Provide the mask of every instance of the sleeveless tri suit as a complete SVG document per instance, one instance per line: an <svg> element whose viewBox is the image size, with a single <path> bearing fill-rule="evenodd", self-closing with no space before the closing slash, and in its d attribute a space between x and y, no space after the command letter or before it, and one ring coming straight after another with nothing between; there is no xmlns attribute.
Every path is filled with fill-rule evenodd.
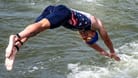
<svg viewBox="0 0 138 78"><path fill-rule="evenodd" d="M88 13L81 11L76 10L74 9L70 9L64 5L51 6L51 5L47 7L46 7L39 17L38 16L35 22L37 22L44 18L48 19L50 23L51 27L50 25L50 29L52 29L56 28L60 26L64 26L64 27L75 31L84 30L84 31L91 30L92 23L91 19L91 15ZM95 36L92 38L91 39L88 43L87 41L88 44L92 44L96 42L98 39L98 33L96 32Z"/></svg>

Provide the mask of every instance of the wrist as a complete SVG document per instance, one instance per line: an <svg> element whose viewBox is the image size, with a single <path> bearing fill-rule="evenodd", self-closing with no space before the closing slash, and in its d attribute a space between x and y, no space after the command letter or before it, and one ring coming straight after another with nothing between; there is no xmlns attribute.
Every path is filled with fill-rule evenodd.
<svg viewBox="0 0 138 78"><path fill-rule="evenodd" d="M116 52L110 51L110 53L114 53Z"/></svg>
<svg viewBox="0 0 138 78"><path fill-rule="evenodd" d="M115 53L115 51L114 50L110 50L110 53Z"/></svg>

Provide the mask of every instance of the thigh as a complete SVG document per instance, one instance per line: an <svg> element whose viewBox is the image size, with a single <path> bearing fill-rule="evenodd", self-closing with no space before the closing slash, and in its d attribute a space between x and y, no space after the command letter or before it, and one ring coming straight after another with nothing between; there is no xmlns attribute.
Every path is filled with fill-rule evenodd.
<svg viewBox="0 0 138 78"><path fill-rule="evenodd" d="M52 13L51 13L44 18L46 18L50 21L51 25L50 29L51 27L51 29L56 28L60 26L65 22L67 22L70 18L71 14L71 10L66 7L66 6L63 5L59 5L55 7Z"/></svg>
<svg viewBox="0 0 138 78"><path fill-rule="evenodd" d="M36 18L35 22L38 22L44 18L51 13L53 12L51 11L53 11L55 6L50 6L46 7L40 15Z"/></svg>

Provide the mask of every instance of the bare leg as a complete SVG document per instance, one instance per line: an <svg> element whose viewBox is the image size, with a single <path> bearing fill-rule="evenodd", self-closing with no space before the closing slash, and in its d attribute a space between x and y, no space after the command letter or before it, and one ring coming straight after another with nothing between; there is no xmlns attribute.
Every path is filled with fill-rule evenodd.
<svg viewBox="0 0 138 78"><path fill-rule="evenodd" d="M25 37L26 38L28 38L34 36L43 31L50 28L50 22L46 19L42 19L40 22L32 24L28 26L22 31L18 34L21 36L21 39Z"/></svg>
<svg viewBox="0 0 138 78"><path fill-rule="evenodd" d="M28 26L21 32L18 34L22 37L20 38L19 38L15 35L11 35L9 39L9 43L6 49L6 52L5 57L6 57L5 61L5 65L8 71L9 69L9 71L12 70L14 61L15 60L15 56L17 52L17 47L16 49L15 45L20 48L22 46L20 42L17 40L19 40L24 43L25 42L31 37L34 36L39 33L45 30L50 28L50 24L48 20L46 19L42 19L40 22L32 24Z"/></svg>

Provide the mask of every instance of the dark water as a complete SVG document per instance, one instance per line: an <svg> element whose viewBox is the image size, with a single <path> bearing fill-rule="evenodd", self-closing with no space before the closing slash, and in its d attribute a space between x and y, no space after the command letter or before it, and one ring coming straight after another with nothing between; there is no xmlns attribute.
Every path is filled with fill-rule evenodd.
<svg viewBox="0 0 138 78"><path fill-rule="evenodd" d="M138 78L138 67L137 69L138 61L138 0L0 0L0 57L0 78ZM8 43L8 38L10 34L15 34L19 32L25 28L28 24L33 23L34 20L46 6L51 5L60 4L64 4L72 8L88 12L102 20L114 44L117 53L118 53L122 60L121 62L114 62L116 61L101 56L96 52L85 44L80 38L78 33L73 31L68 30L62 27L53 30L49 30L42 33L31 39L21 48L19 53L17 54L15 63L13 71L9 72L5 70L4 63L4 59L5 49ZM97 42L107 50L103 43L101 39Z"/></svg>

